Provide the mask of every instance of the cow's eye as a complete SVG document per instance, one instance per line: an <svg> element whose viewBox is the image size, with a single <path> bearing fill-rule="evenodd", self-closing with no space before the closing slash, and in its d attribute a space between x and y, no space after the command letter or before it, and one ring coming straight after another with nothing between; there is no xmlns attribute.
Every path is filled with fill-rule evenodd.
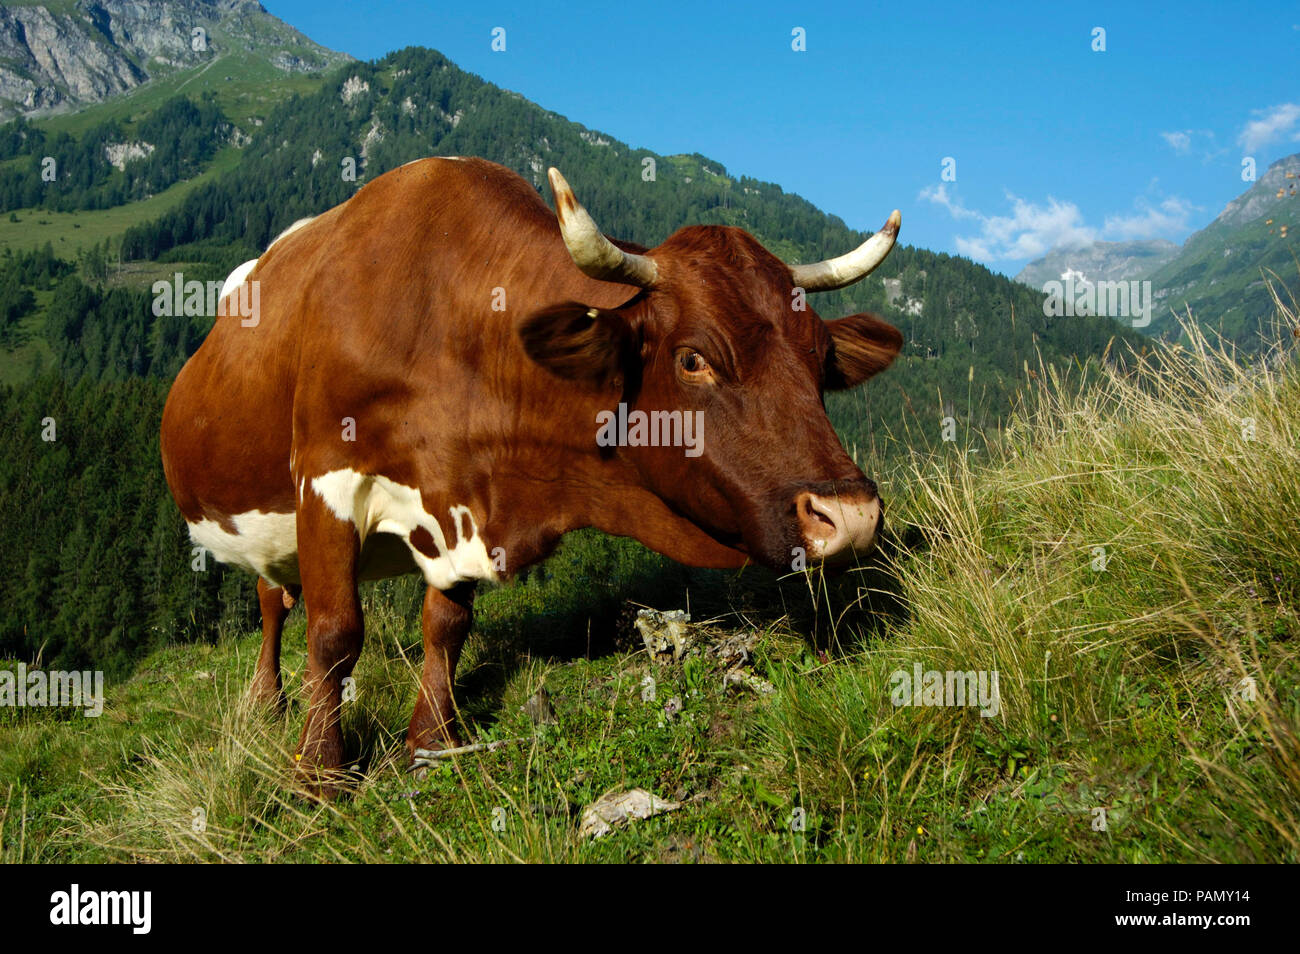
<svg viewBox="0 0 1300 954"><path fill-rule="evenodd" d="M711 370L707 361L698 352L688 348L682 348L677 353L677 362L685 378L695 380L711 376Z"/></svg>

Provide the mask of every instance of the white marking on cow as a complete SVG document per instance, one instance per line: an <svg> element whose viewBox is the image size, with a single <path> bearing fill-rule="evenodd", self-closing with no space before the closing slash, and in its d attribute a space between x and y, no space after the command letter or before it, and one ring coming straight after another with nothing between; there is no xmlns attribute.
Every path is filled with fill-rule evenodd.
<svg viewBox="0 0 1300 954"><path fill-rule="evenodd" d="M219 300L224 300L229 293L243 284L259 262L260 258L247 261L236 267L225 280L220 291ZM269 245L267 251L281 240L311 222L315 217L302 218L296 221L278 235Z"/></svg>
<svg viewBox="0 0 1300 954"><path fill-rule="evenodd" d="M208 550L217 561L251 570L276 585L298 582L296 515L292 513L268 513L255 510L230 517L236 532L230 533L218 522L207 518L188 524L192 541Z"/></svg>
<svg viewBox="0 0 1300 954"><path fill-rule="evenodd" d="M463 161L465 157L459 156L444 156L440 157L424 157L406 162L400 168L427 161L431 159L439 159L453 161Z"/></svg>
<svg viewBox="0 0 1300 954"><path fill-rule="evenodd" d="M302 228L314 220L315 216L308 216L297 220L279 234L270 244L267 250L286 237Z"/></svg>
<svg viewBox="0 0 1300 954"><path fill-rule="evenodd" d="M228 294L243 284L258 263L258 259L247 261L236 267L225 280L220 291L219 299L224 300Z"/></svg>
<svg viewBox="0 0 1300 954"><path fill-rule="evenodd" d="M405 542L416 565L430 585L443 590L461 582L483 579L497 579L498 575L479 532L476 520L468 507L456 504L448 509L455 532L455 542L449 545L439 521L425 510L419 490L378 475L365 475L347 468L312 478L312 487L338 519L349 521L356 527L364 550L366 538L375 533L393 534ZM410 544L410 533L422 526L432 537L438 556L432 558Z"/></svg>

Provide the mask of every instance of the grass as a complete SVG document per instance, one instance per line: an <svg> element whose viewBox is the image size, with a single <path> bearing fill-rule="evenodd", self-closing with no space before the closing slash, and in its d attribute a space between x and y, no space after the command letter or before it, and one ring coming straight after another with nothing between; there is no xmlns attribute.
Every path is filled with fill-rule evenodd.
<svg viewBox="0 0 1300 954"><path fill-rule="evenodd" d="M50 132L65 131L78 136L94 126L110 120L121 122L129 134L135 123L178 93L193 97L208 91L214 93L225 115L246 133L252 134L254 121L264 119L277 104L293 94L305 94L317 89L331 70L308 73L287 73L272 65L261 52L234 49L223 52L191 69L165 73L123 94L76 111L40 117L35 123Z"/></svg>
<svg viewBox="0 0 1300 954"><path fill-rule="evenodd" d="M370 632L343 721L356 782L343 797L323 806L296 795L288 771L302 716L303 620L296 610L286 636L285 671L293 708L287 719L248 709L241 700L259 644L252 633L164 650L111 692L102 719L42 710L9 710L0 740L0 849L3 861L481 861L1294 862L1300 859L1300 531L1300 368L1290 336L1250 368L1188 326L1185 346L1109 364L1086 379L1039 369L1032 399L975 462L960 443L912 458L882 477L896 534L874 563L837 580L769 580L689 574L643 552L584 535L528 580L485 592L459 677L463 720L473 738L531 740L441 764L419 781L404 772L402 741L420 667L418 633L409 626L419 591L401 582L368 591ZM610 609L630 598L667 608L692 603L700 649L677 663L650 659ZM897 676L922 670L998 673L999 712L986 719L973 706L897 706ZM638 786L683 806L594 840L577 835L579 811L603 793ZM726 687L717 645L742 635L752 643L751 672L773 684L770 694ZM534 728L520 706L542 684L549 690L560 724ZM1294 310L1277 302L1285 323L1299 329ZM646 676L655 680L655 699L642 697Z"/></svg>
<svg viewBox="0 0 1300 954"><path fill-rule="evenodd" d="M35 306L17 325L8 346L0 346L0 385L20 386L32 380L39 368L51 368L56 364L54 352L45 336L46 314L55 294L52 290L38 289L34 291ZM157 280L171 281L177 272L202 280L205 275L219 276L222 272L207 262L156 262L124 262L111 267L104 284L109 287L129 287L149 290Z"/></svg>
<svg viewBox="0 0 1300 954"><path fill-rule="evenodd" d="M48 242L52 243L55 253L65 259L74 260L80 250L108 239L117 240L131 226L154 219L180 204L190 192L235 167L239 161L240 150L231 145L219 151L203 171L189 179L174 184L162 192L148 198L107 209L70 212L58 212L38 208L17 210L11 214L0 215L0 246L16 250L37 248Z"/></svg>
<svg viewBox="0 0 1300 954"><path fill-rule="evenodd" d="M0 385L17 386L31 379L37 367L50 367L54 362L53 352L44 337L45 313L54 296L54 291L41 289L34 292L35 308L18 323L12 338L17 344L12 347L0 347Z"/></svg>
<svg viewBox="0 0 1300 954"><path fill-rule="evenodd" d="M1300 841L1295 805L1300 804L1300 696L1294 638L1299 634L1300 542L1294 516L1300 506L1297 369L1246 371L1188 328L1192 346L1141 363L1133 376L1108 371L1098 381L1070 382L1046 374L1034 412L1021 416L993 451L993 464L974 468L957 447L948 460L917 460L906 482L911 540L892 557L903 584L908 621L894 638L866 648L851 665L785 681L763 728L762 765L771 784L792 776L803 802L832 808L826 827L826 850L836 858L956 860L1099 861L1295 861ZM1002 712L993 720L957 707L893 708L888 675L918 663L925 669L999 672Z"/></svg>

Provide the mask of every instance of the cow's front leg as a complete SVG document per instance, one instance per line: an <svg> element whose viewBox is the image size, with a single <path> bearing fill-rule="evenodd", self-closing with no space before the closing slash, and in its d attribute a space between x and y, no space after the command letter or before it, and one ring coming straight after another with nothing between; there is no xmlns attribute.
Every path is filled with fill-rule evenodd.
<svg viewBox="0 0 1300 954"><path fill-rule="evenodd" d="M285 705L280 666L281 638L285 620L300 594L300 587L293 585L282 587L273 585L259 577L257 584L257 591L262 620L263 636L261 650L249 692L250 699L255 703L283 709Z"/></svg>
<svg viewBox="0 0 1300 954"><path fill-rule="evenodd" d="M316 494L308 494L298 510L297 523L300 574L308 618L308 663L305 684L309 699L306 721L296 755L299 772L312 790L328 796L337 789L344 760L341 720L343 682L351 673L360 654L363 641L363 617L357 586L359 539L353 523L337 518Z"/></svg>
<svg viewBox="0 0 1300 954"><path fill-rule="evenodd" d="M453 689L456 667L466 638L471 626L475 584L467 581L444 592L431 586L427 589L422 611L424 659L422 679L412 719L408 730L407 749L413 761L418 749L439 749L462 744L456 728Z"/></svg>

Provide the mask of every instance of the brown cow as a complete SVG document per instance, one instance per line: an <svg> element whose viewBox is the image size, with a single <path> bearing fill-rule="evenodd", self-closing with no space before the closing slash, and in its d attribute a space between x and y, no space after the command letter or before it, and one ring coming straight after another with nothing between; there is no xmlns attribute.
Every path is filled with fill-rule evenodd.
<svg viewBox="0 0 1300 954"><path fill-rule="evenodd" d="M781 570L867 552L882 517L876 489L842 448L824 411L823 390L853 387L888 366L902 346L899 331L868 314L824 321L802 303L802 292L842 287L861 278L885 258L898 232L898 213L857 251L814 265L786 266L742 229L718 226L684 227L652 251L603 237L556 169L549 170L557 214L522 177L485 160L432 158L410 163L379 177L329 212L295 225L228 280L226 292L257 283L257 315L221 319L177 377L162 417L162 453L167 481L198 545L259 575L265 639L253 686L261 696L279 696L279 629L299 585L308 611L308 711L297 758L316 781L344 764L339 714L342 687L361 651L363 626L357 581L419 571L429 583L423 609L424 671L406 742L411 754L459 743L451 697L456 663L470 626L475 581L503 578L546 556L567 531L586 526L633 538L680 563L733 568L750 559Z"/></svg>

